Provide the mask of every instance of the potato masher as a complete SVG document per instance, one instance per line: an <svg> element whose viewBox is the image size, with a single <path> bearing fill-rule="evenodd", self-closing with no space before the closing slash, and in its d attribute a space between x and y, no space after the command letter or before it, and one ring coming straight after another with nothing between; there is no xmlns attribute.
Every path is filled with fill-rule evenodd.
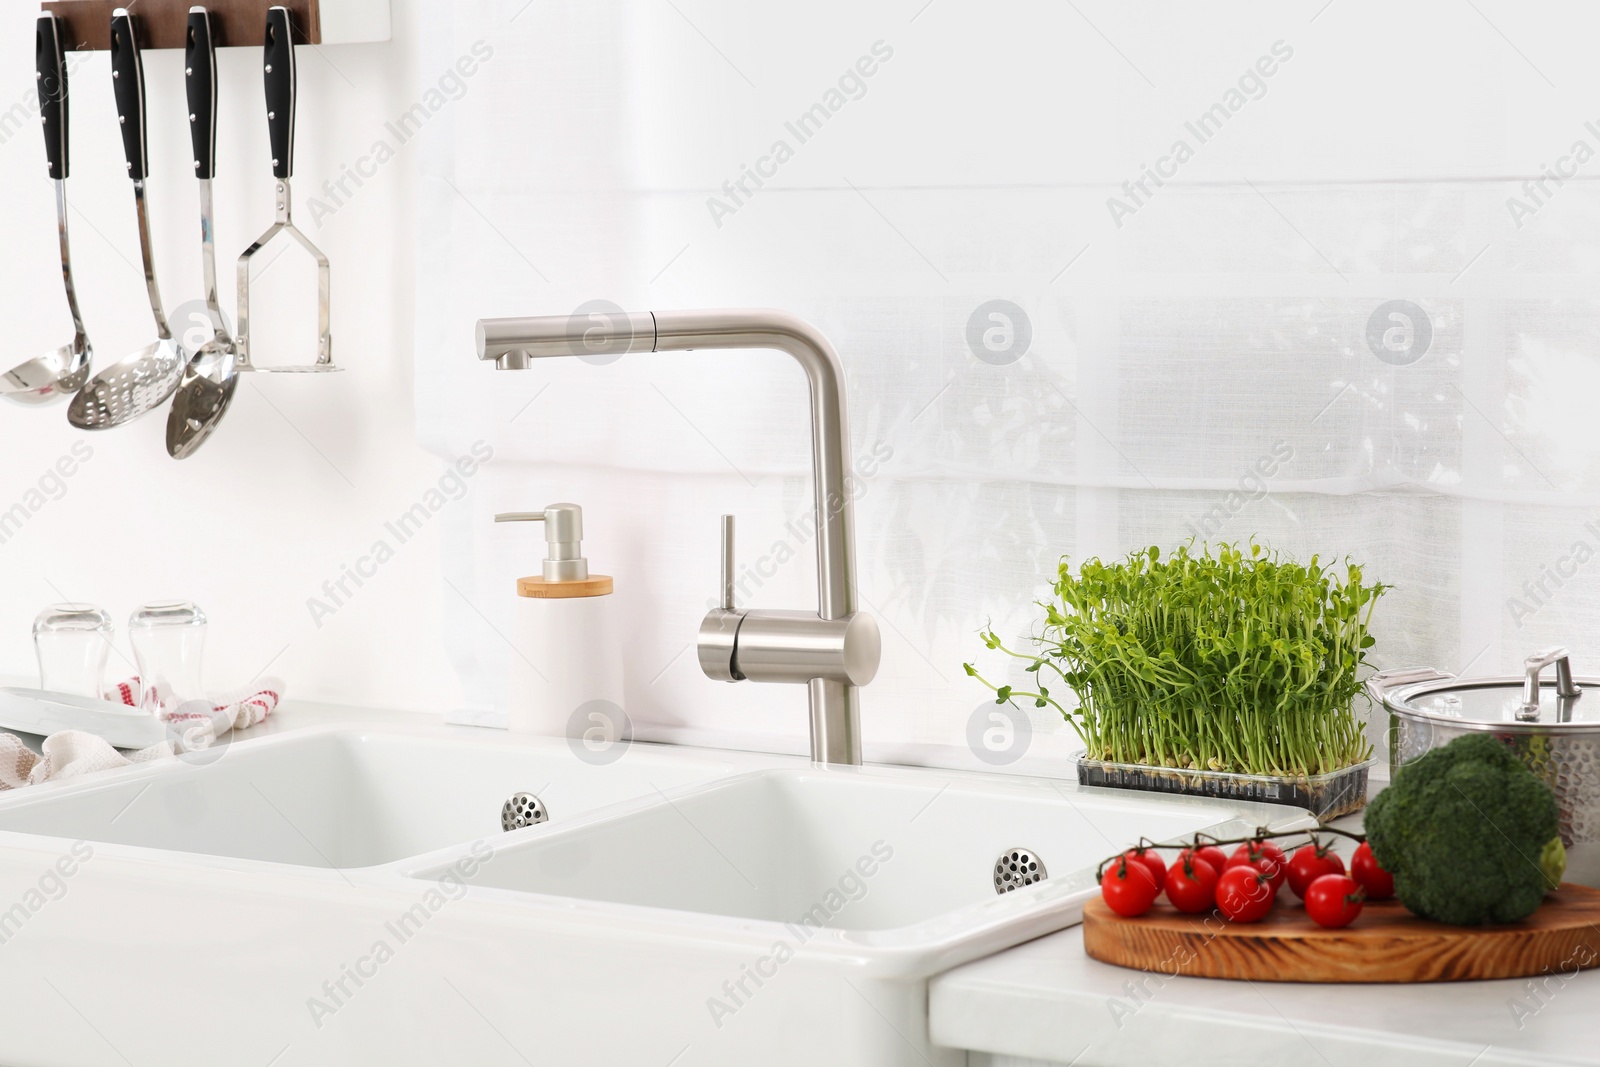
<svg viewBox="0 0 1600 1067"><path fill-rule="evenodd" d="M283 6L269 8L263 61L267 112L275 185L276 219L273 225L240 256L237 266L238 335L236 371L317 372L341 370L332 364L330 324L330 270L328 258L292 223L290 179L293 171L294 132L297 86L290 11ZM278 235L287 234L307 250L317 262L319 299L318 313L318 354L315 364L266 367L254 366L250 352L250 260Z"/></svg>

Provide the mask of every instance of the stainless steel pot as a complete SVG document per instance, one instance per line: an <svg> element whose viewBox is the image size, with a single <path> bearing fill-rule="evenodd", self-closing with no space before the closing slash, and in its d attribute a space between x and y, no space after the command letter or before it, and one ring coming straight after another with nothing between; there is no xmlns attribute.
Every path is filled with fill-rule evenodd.
<svg viewBox="0 0 1600 1067"><path fill-rule="evenodd" d="M1429 667L1378 672L1367 683L1369 694L1389 712L1390 772L1466 733L1487 732L1503 739L1554 791L1560 811L1560 832L1568 853L1567 881L1600 888L1600 691L1584 700L1584 688L1600 689L1600 679L1574 679L1565 648L1552 648L1527 657L1523 678L1460 679ZM1555 669L1548 681L1541 677L1549 666Z"/></svg>

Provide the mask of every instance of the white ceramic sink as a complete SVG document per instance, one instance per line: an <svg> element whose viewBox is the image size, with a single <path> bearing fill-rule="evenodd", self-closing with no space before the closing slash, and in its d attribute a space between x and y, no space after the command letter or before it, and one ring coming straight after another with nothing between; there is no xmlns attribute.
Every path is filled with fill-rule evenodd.
<svg viewBox="0 0 1600 1067"><path fill-rule="evenodd" d="M476 738L425 730L321 727L243 742L196 756L196 761L170 760L130 768L83 782L63 782L0 796L0 830L302 866L347 869L369 867L500 834L501 805L515 792L532 792L544 801L554 824L605 805L776 761L643 744L629 745L624 756L604 765L584 760L564 741L483 732Z"/></svg>
<svg viewBox="0 0 1600 1067"><path fill-rule="evenodd" d="M503 959L480 953L475 964L513 990L498 1007L514 1012L515 989L563 989L563 1053L578 1057L585 1041L592 1063L645 1063L660 1055L663 1033L702 1052L696 1062L943 1066L965 1063L964 1055L926 1042L926 981L936 973L1073 924L1095 891L1094 866L1142 836L1174 840L1201 830L1236 837L1262 825L1307 826L1309 817L1289 809L1080 788L1075 783L911 769L793 767L758 771L610 808L540 832L509 834L464 875L471 888L456 916L540 929ZM997 896L993 879L995 860L1021 847L1039 856L1049 872L1047 881ZM458 853L398 867L429 881L463 874ZM541 952L538 946L558 933L588 932L581 955ZM606 1026L619 1008L629 1027Z"/></svg>
<svg viewBox="0 0 1600 1067"><path fill-rule="evenodd" d="M664 925L715 925L719 918L742 920L742 930L768 923L774 938L803 925L831 944L899 949L901 969L911 949L930 966L947 966L970 945L994 952L997 940L1061 927L1097 889L1093 874L1100 860L1142 837L1173 841L1201 830L1236 836L1265 821L1283 821L1286 810L1247 805L1221 809L1213 803L1124 792L1086 790L1047 780L889 768L828 768L810 766L758 771L662 794L532 833L507 835L469 882L502 898L524 894L617 907ZM1050 877L1043 883L998 896L994 884L995 861L1021 848L1041 859ZM408 874L437 879L447 865L426 862Z"/></svg>
<svg viewBox="0 0 1600 1067"><path fill-rule="evenodd" d="M1077 922L1097 861L1139 838L1309 825L1294 809L1079 788L1074 782L903 768L823 768L790 758L635 744L611 765L585 762L562 741L529 741L484 732L321 726L237 743L207 766L167 761L0 796L0 1002L7 1006L0 1062L54 1065L247 1063L433 1065L440 1063L812 1067L960 1067L966 1054L928 1044L927 983L934 974ZM1042 857L1049 879L997 897L992 864L1015 847ZM516 790L539 792L553 813L549 823L504 834L498 825L501 802Z"/></svg>

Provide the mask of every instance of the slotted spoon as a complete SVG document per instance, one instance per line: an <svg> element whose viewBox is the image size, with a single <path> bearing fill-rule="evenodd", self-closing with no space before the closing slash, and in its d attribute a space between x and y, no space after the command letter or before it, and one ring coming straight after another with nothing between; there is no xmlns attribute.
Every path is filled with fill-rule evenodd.
<svg viewBox="0 0 1600 1067"><path fill-rule="evenodd" d="M97 374L80 391L69 406L69 422L82 430L100 430L122 425L164 404L176 389L189 356L170 331L163 308L156 277L145 187L148 169L142 58L138 50L136 18L122 7L113 12L111 31L111 57L113 84L129 175L133 182L143 266L148 298L157 330L157 340Z"/></svg>
<svg viewBox="0 0 1600 1067"><path fill-rule="evenodd" d="M169 411L165 441L170 456L185 459L199 449L222 420L234 396L238 382L235 344L227 331L219 304L213 224L212 185L215 169L216 92L215 55L210 13L203 6L189 9L185 59L185 77L196 178L199 183L202 223L202 262L206 304L215 335L197 350L184 372Z"/></svg>

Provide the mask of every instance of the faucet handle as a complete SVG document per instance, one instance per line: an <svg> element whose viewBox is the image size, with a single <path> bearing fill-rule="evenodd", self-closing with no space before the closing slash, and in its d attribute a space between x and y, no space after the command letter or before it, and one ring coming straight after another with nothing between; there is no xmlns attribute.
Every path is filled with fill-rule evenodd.
<svg viewBox="0 0 1600 1067"><path fill-rule="evenodd" d="M720 606L711 609L702 622L698 642L698 655L703 672L714 680L733 682L745 679L735 663L736 637L745 615L735 607L735 516L725 513L721 517Z"/></svg>
<svg viewBox="0 0 1600 1067"><path fill-rule="evenodd" d="M721 518L721 610L732 612L736 609L735 598L735 515L725 513Z"/></svg>

